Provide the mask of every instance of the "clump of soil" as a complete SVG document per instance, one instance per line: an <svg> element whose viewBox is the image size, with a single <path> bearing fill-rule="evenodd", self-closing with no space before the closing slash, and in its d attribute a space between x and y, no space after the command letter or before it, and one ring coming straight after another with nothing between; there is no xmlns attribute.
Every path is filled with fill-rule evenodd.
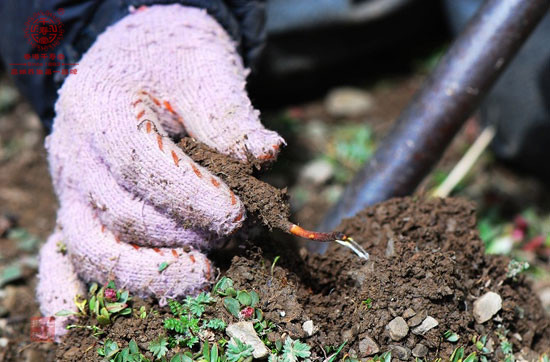
<svg viewBox="0 0 550 362"><path fill-rule="evenodd" d="M523 275L513 278L507 278L509 258L500 256L486 256L477 232L473 205L465 201L454 199L428 200L405 198L391 200L366 209L353 218L344 221L339 230L351 236L371 253L371 259L365 262L338 245L333 245L325 255L312 255L303 250L284 250L267 236L248 244L235 255L228 269L220 274L234 280L236 289L256 290L260 298L259 306L267 318L279 326L267 336L270 341L284 339L286 335L300 339L312 347L312 359L324 359L326 349L347 342L343 351L363 359L372 354L372 341L381 353L391 349L394 357L414 359L410 352L420 344L427 348L429 360L439 357L448 358L457 346L465 346L467 354L476 350L471 341L472 337L487 335L494 352L490 355L495 361L503 358L499 335L505 335L515 351L527 356L550 351L550 318L545 315L540 302ZM153 315L144 320L116 323L108 332L108 337L126 345L131 338L153 339L162 332L162 313L157 317ZM482 324L476 322L472 313L474 300L489 291L500 294L503 308L490 320ZM90 355L90 359L72 359L65 356L70 347L79 345L80 357L93 341L84 338L83 331L72 331L59 349L58 358L63 361L80 360L98 360L97 354ZM403 317L409 326L407 335L398 341L391 339L387 326L395 317ZM220 297L218 302L207 310L207 314L221 318L230 323L237 320L225 310ZM412 332L429 315L439 324L422 335ZM447 342L442 335L449 329L461 336L457 343ZM308 319L314 322L313 336L307 335L302 326ZM275 255L281 255L273 268Z"/></svg>
<svg viewBox="0 0 550 362"><path fill-rule="evenodd" d="M290 215L290 209L286 189L279 189L257 179L253 175L255 169L260 169L261 165L258 160L252 159L245 163L226 155L221 154L204 144L198 142L190 138L183 138L179 144L186 154L202 166L206 168L212 173L221 178L240 198L248 212L259 218L270 229L274 228L284 230L289 229L289 224L288 219Z"/></svg>
<svg viewBox="0 0 550 362"><path fill-rule="evenodd" d="M278 229L301 237L319 241L333 241L337 239L346 239L346 236L340 233L323 233L306 230L289 221L290 207L286 188L279 189L254 177L254 169L261 169L261 161L250 156L248 162L243 162L226 155L220 153L206 145L190 138L183 138L178 144L188 156L224 181L242 201L247 211L260 220L271 230Z"/></svg>

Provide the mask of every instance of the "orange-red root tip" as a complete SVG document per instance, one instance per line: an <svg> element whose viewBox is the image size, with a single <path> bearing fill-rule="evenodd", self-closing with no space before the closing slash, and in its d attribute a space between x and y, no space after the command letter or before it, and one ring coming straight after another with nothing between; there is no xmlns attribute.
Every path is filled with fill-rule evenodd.
<svg viewBox="0 0 550 362"><path fill-rule="evenodd" d="M336 232L328 233L318 232L307 230L297 225L293 224L292 225L289 230L290 233L297 236L311 240L325 242L337 240L346 240L347 236L342 233Z"/></svg>

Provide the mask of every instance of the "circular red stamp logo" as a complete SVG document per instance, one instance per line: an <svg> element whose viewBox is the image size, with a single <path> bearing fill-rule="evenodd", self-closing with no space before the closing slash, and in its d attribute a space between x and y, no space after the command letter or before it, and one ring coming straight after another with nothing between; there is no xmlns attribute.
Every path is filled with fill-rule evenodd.
<svg viewBox="0 0 550 362"><path fill-rule="evenodd" d="M47 51L59 45L65 30L64 25L56 15L49 11L40 11L35 13L29 18L25 24L25 37L29 43L33 46L33 48L39 51Z"/></svg>

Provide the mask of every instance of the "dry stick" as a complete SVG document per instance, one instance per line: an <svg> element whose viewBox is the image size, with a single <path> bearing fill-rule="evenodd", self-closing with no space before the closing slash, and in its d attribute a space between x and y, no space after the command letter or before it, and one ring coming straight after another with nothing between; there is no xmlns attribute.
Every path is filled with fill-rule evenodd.
<svg viewBox="0 0 550 362"><path fill-rule="evenodd" d="M494 137L495 133L495 130L493 126L487 126L466 153L456 165L448 176L440 186L436 188L432 195L435 197L447 197L456 186L465 176L471 169L480 156L490 143Z"/></svg>
<svg viewBox="0 0 550 362"><path fill-rule="evenodd" d="M254 167L259 167L259 163L252 159L248 163L242 162L226 155L221 154L206 145L189 138L183 138L179 145L189 157L202 166L208 169L211 173L220 177L241 200L248 211L255 216L271 229L275 228L300 237L319 242L335 242L348 248L362 258L368 259L368 253L350 237L340 232L330 232L326 233L307 230L289 221L290 209L286 192L259 180L253 174Z"/></svg>

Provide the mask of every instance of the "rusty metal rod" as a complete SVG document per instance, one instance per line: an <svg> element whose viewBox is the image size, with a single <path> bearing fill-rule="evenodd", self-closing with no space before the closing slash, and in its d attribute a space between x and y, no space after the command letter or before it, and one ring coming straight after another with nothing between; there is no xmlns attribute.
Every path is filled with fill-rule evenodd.
<svg viewBox="0 0 550 362"><path fill-rule="evenodd" d="M467 118L473 111L546 12L550 6L550 0L487 0L453 44L421 89L401 114L389 134L380 145L372 159L358 172L337 203L326 215L319 230L333 230L344 218L353 216L365 207L393 197L411 194L440 158L446 148Z"/></svg>

